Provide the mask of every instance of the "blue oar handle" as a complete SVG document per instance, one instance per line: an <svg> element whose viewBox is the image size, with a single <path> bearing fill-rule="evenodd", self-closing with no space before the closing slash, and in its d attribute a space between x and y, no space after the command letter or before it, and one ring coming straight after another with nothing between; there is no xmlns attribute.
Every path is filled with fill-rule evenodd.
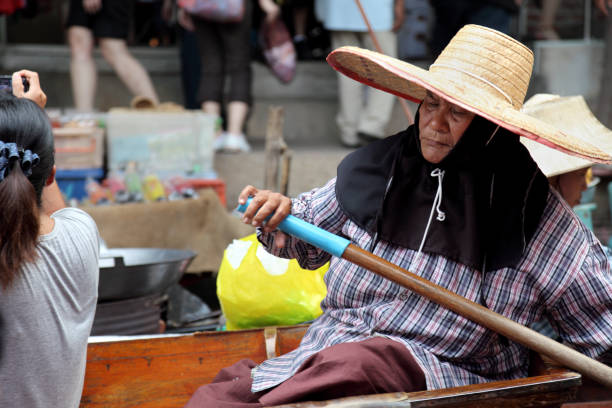
<svg viewBox="0 0 612 408"><path fill-rule="evenodd" d="M298 238L337 257L341 257L347 247L350 243L350 241L313 225L294 216L288 215L277 227L282 231ZM251 201L250 197L246 203L238 206L237 211L244 213Z"/></svg>

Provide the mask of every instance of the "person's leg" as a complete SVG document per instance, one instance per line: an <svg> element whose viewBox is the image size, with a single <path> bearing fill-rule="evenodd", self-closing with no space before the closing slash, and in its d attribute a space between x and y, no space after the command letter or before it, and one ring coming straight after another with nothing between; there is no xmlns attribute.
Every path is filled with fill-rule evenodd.
<svg viewBox="0 0 612 408"><path fill-rule="evenodd" d="M227 133L226 150L235 151L249 151L250 147L244 135L245 125L252 99L252 78L250 44L251 15L252 11L251 2L245 2L245 15L242 22L234 24L224 24L219 30L224 56L226 72L230 80L230 85L228 97L227 118Z"/></svg>
<svg viewBox="0 0 612 408"><path fill-rule="evenodd" d="M197 41L197 36L192 32L179 27L180 46L181 80L183 88L184 102L184 106L188 109L199 109L200 107L197 98L200 80L201 67L201 63Z"/></svg>
<svg viewBox="0 0 612 408"><path fill-rule="evenodd" d="M94 98L96 86L96 68L92 55L94 44L94 39L92 33L88 28L81 26L71 26L68 30L67 35L71 53L70 69L73 97L75 108L82 111L89 111L93 110Z"/></svg>
<svg viewBox="0 0 612 408"><path fill-rule="evenodd" d="M339 344L329 347L309 357L292 377L261 395L258 400L265 406L285 404L303 401L324 400L350 396L397 392L406 392L426 390L425 376L415 359L407 348L399 342L382 337L373 337L363 341Z"/></svg>
<svg viewBox="0 0 612 408"><path fill-rule="evenodd" d="M390 93L381 91L373 88L367 88L367 95L365 107L360 116L357 131L362 143L372 141L373 138L384 138L386 135L386 127L391 117L396 97ZM397 57L397 37L395 33L390 30L385 32L376 32L376 36L379 43L384 54L393 57ZM362 41L368 49L374 49L374 45L368 33L362 33Z"/></svg>
<svg viewBox="0 0 612 408"><path fill-rule="evenodd" d="M218 107L218 114L220 114L220 105L223 99L224 77L224 70L223 51L220 44L221 42L218 33L218 28L219 24L195 18L193 20L196 28L197 44L199 48L201 64L200 83L198 93L198 98L204 111L208 113L214 113L209 110Z"/></svg>
<svg viewBox="0 0 612 408"><path fill-rule="evenodd" d="M100 49L103 56L111 66L120 79L125 84L132 94L139 96L144 96L151 99L155 103L159 103L158 98L149 76L147 72L141 64L133 57L129 51L125 40L116 38L100 38Z"/></svg>
<svg viewBox="0 0 612 408"><path fill-rule="evenodd" d="M260 407L263 405L257 401L262 393L251 393L251 386L252 382L251 375L251 370L255 367L255 363L250 360L242 360L237 363L220 371L211 384L204 385L198 388L185 406L185 408L207 408L211 407L220 408L253 408Z"/></svg>
<svg viewBox="0 0 612 408"><path fill-rule="evenodd" d="M309 10L307 2L303 1L294 1L293 10L293 18L294 22L295 36L299 36L300 38L305 39L306 37L306 31L308 18L309 14Z"/></svg>
<svg viewBox="0 0 612 408"><path fill-rule="evenodd" d="M312 59L312 53L308 44L307 31L308 20L312 4L312 0L293 0L291 4L292 12L293 16L294 30L293 42L296 50L297 56L299 60L308 60Z"/></svg>
<svg viewBox="0 0 612 408"><path fill-rule="evenodd" d="M204 101L201 106L204 113L210 114L219 117L221 116L221 105L219 102L213 101Z"/></svg>
<svg viewBox="0 0 612 408"><path fill-rule="evenodd" d="M213 116L217 118L219 126L215 128L215 137L213 141L213 151L220 151L225 149L227 142L227 132L222 132L221 107L221 103L214 101L209 101L202 102L201 107L202 111Z"/></svg>
<svg viewBox="0 0 612 408"><path fill-rule="evenodd" d="M239 134L243 132L243 128L246 120L249 109L249 105L247 103L240 101L231 101L228 105L228 119L227 132L234 134Z"/></svg>
<svg viewBox="0 0 612 408"><path fill-rule="evenodd" d="M539 22L535 35L537 39L546 40L557 40L560 38L554 28L554 25L557 11L560 4L560 0L543 0Z"/></svg>
<svg viewBox="0 0 612 408"><path fill-rule="evenodd" d="M195 26L196 41L199 49L201 64L200 81L198 93L198 99L201 104L202 110L206 113L214 115L219 119L221 116L221 103L223 99L224 79L225 81L224 70L223 51L221 47L221 43L218 32L219 24L203 20L194 17L193 21ZM226 138L226 133L219 132L213 142L213 148L215 151L224 150Z"/></svg>
<svg viewBox="0 0 612 408"><path fill-rule="evenodd" d="M126 42L129 24L133 9L134 0L103 0L101 9L92 18L92 29L94 37L98 39L101 51L104 57L112 67L121 80L134 95L145 97L155 103L159 101L148 74L141 64L130 54Z"/></svg>
<svg viewBox="0 0 612 408"><path fill-rule="evenodd" d="M356 147L361 144L357 136L357 128L363 104L363 88L360 83L342 74L337 73L337 77L338 81L339 109L336 120L340 133L340 137L341 143L347 147ZM357 33L345 31L331 31L332 47L334 49L344 45L361 46Z"/></svg>

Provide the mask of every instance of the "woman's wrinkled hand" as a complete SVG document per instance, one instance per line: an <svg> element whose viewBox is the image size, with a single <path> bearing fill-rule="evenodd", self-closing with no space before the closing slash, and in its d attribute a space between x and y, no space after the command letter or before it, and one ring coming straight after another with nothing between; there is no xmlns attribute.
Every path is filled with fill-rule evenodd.
<svg viewBox="0 0 612 408"><path fill-rule="evenodd" d="M261 190L249 185L244 188L240 194L238 200L239 204L242 205L246 203L248 198L252 198L251 202L243 214L242 221L247 224L257 227L263 227L264 232L272 232L276 230L278 226L291 212L291 199L279 193L273 192L269 190ZM274 243L276 247L281 248L285 246L286 239L286 235L280 231L276 231ZM265 221L270 216L269 221Z"/></svg>

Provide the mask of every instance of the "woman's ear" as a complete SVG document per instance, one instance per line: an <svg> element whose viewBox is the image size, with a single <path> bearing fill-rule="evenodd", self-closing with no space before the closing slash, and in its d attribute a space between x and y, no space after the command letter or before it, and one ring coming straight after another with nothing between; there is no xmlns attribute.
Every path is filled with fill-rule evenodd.
<svg viewBox="0 0 612 408"><path fill-rule="evenodd" d="M54 164L53 166L48 178L47 178L45 186L49 186L50 185L54 182L55 178L56 171L56 167Z"/></svg>

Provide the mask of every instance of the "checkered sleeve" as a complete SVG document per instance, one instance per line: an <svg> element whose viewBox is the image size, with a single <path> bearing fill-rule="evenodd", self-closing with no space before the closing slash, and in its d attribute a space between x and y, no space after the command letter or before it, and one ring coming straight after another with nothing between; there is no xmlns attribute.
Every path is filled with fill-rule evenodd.
<svg viewBox="0 0 612 408"><path fill-rule="evenodd" d="M338 204L335 193L335 177L324 186L302 194L292 200L292 215L335 234L340 234L347 218ZM316 269L330 260L331 255L294 237L289 237L284 248L277 248L274 244L274 233L266 233L259 227L257 231L259 240L271 254L284 258L296 259L302 268L309 269Z"/></svg>
<svg viewBox="0 0 612 408"><path fill-rule="evenodd" d="M580 271L564 293L555 304L551 314L554 320L554 324L564 343L582 353L612 366L612 275L609 262L601 247L591 249Z"/></svg>

